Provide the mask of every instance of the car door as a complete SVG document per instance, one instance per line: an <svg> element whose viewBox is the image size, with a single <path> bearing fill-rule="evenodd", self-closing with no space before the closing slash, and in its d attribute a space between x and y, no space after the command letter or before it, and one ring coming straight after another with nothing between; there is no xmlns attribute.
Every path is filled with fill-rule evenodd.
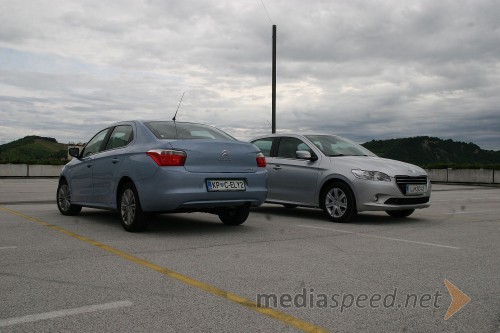
<svg viewBox="0 0 500 333"><path fill-rule="evenodd" d="M313 205L315 201L319 166L319 160L311 160L299 159L295 151L309 151L313 157L317 157L313 150L299 138L284 136L279 139L276 151L275 156L269 159L268 164L270 190L268 197L270 201L274 200Z"/></svg>
<svg viewBox="0 0 500 333"><path fill-rule="evenodd" d="M125 162L127 148L133 139L133 130L131 125L120 125L112 128L103 151L93 156L93 173L92 177L93 187L93 202L99 205L109 205L115 203L116 199L115 194L115 189L119 180L120 174Z"/></svg>
<svg viewBox="0 0 500 333"><path fill-rule="evenodd" d="M82 151L79 159L79 163L72 167L71 170L70 186L72 195L72 201L80 203L93 203L93 184L92 180L93 164L93 156L99 152L108 133L108 129L105 129L96 134L87 144Z"/></svg>

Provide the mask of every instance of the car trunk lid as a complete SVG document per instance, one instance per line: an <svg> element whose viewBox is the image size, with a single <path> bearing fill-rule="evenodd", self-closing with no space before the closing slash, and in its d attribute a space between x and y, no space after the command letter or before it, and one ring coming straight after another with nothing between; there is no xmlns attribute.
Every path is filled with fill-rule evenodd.
<svg viewBox="0 0 500 333"><path fill-rule="evenodd" d="M187 155L184 167L191 172L218 173L249 173L257 171L256 155L259 151L251 144L245 142L235 141L209 140L199 140L174 140L170 142L173 149L184 151Z"/></svg>

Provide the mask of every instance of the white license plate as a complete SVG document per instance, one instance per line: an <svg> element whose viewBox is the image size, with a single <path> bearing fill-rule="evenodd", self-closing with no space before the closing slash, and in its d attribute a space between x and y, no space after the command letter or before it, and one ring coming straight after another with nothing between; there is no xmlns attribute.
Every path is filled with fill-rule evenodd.
<svg viewBox="0 0 500 333"><path fill-rule="evenodd" d="M244 180L227 180L219 179L217 180L207 180L206 182L208 191L245 191L246 189L245 183Z"/></svg>
<svg viewBox="0 0 500 333"><path fill-rule="evenodd" d="M427 190L427 185L414 184L408 185L406 185L406 195L415 195L424 194Z"/></svg>

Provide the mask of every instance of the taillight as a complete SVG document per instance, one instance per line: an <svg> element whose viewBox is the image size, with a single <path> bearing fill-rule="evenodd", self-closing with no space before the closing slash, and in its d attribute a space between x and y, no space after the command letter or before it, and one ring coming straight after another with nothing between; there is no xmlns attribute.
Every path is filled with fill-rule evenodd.
<svg viewBox="0 0 500 333"><path fill-rule="evenodd" d="M266 163L265 156L260 152L256 155L256 160L258 168L259 167L266 167Z"/></svg>
<svg viewBox="0 0 500 333"><path fill-rule="evenodd" d="M149 151L145 153L152 158L159 166L183 166L187 157L187 155L184 151L170 150L154 149Z"/></svg>

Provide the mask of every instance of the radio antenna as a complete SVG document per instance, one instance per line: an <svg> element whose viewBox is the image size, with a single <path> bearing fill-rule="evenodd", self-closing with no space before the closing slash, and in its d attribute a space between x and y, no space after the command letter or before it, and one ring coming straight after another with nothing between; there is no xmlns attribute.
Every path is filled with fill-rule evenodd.
<svg viewBox="0 0 500 333"><path fill-rule="evenodd" d="M177 113L181 104L181 103L183 99L183 97L185 93L184 91L179 102L177 109L173 118L172 119L175 123Z"/></svg>
<svg viewBox="0 0 500 333"><path fill-rule="evenodd" d="M175 138L178 138L178 134L176 124L176 116L184 96L185 92L183 92L183 93L180 100L176 111L173 118L172 119L174 123L175 133Z"/></svg>

